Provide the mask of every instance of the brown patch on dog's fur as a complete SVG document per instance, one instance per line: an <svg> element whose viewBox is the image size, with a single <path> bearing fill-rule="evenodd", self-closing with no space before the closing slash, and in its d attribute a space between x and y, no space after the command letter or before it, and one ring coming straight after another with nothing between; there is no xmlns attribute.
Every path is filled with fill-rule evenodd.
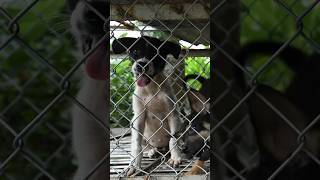
<svg viewBox="0 0 320 180"><path fill-rule="evenodd" d="M203 172L204 165L204 161L198 160L196 160L191 169L192 170L190 170L186 173L184 174L188 176L191 175L195 175L202 174Z"/></svg>

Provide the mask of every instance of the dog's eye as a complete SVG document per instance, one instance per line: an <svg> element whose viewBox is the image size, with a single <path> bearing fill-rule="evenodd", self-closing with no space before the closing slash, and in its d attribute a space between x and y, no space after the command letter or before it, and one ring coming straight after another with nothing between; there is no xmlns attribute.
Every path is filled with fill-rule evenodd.
<svg viewBox="0 0 320 180"><path fill-rule="evenodd" d="M138 54L138 50L133 50L132 53L133 55L137 55Z"/></svg>
<svg viewBox="0 0 320 180"><path fill-rule="evenodd" d="M140 54L140 51L135 49L134 50L130 50L130 52L129 52L131 56L135 59L139 58Z"/></svg>

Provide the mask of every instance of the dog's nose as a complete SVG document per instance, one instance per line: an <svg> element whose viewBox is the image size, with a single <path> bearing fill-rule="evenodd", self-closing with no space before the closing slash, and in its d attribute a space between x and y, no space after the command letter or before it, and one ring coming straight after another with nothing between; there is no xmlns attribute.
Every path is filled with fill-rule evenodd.
<svg viewBox="0 0 320 180"><path fill-rule="evenodd" d="M141 73L144 71L146 72L148 70L148 66L146 66L147 64L147 62L138 62L136 66L136 70Z"/></svg>

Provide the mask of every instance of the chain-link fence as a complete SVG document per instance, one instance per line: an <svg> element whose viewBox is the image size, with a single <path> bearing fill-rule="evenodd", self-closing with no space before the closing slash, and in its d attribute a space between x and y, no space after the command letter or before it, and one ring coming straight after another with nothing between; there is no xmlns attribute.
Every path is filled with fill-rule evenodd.
<svg viewBox="0 0 320 180"><path fill-rule="evenodd" d="M314 70L318 68L319 46L319 18L319 1L243 1L239 2L221 1L215 1L218 8L214 11L213 48L216 54L214 56L216 79L212 82L215 87L213 91L213 111L218 122L212 128L216 151L213 152L216 159L216 172L215 176L219 179L227 176L233 179L314 179L319 176L319 160L317 144L314 140L319 138L315 135L319 132L317 123L320 109L316 105L319 100L317 90L318 79Z"/></svg>
<svg viewBox="0 0 320 180"><path fill-rule="evenodd" d="M1 52L0 59L0 74L1 78L0 97L0 134L1 139L0 152L0 179L64 179L70 176L75 169L75 165L72 161L72 154L70 146L70 102L65 96L69 88L60 85L65 74L75 61L71 53L73 49L70 42L71 36L67 34L68 24L68 14L63 1L1 1L0 16L0 45ZM75 89L69 91L75 93Z"/></svg>
<svg viewBox="0 0 320 180"><path fill-rule="evenodd" d="M171 2L167 1L157 2L133 1L129 3L123 3L115 1L111 3L111 39L113 46L118 43L123 48L122 53L111 54L111 95L110 99L112 107L110 112L111 126L119 128L117 134L111 137L111 159L110 163L111 171L111 176L120 177L126 175L128 166L137 170L133 174L137 176L144 175L162 177L174 177L181 176L190 170L193 163L192 155L189 159L179 156L184 162L178 167L174 168L167 162L170 157L170 153L174 153L176 148L180 149L178 141L182 141L193 131L198 141L204 141L196 150L194 157L209 147L209 136L200 135L200 130L192 126L199 116L200 124L203 118L208 118L199 112L195 112L190 117L189 93L191 96L190 86L195 90L208 88L196 80L198 75L208 80L210 73L209 48L209 14L210 6L209 2L187 1ZM164 48L169 42L173 42L182 49L178 57L167 57ZM144 72L140 75L133 76L136 66L143 57L149 61L144 66ZM140 90L139 84L143 76L152 77L149 85L144 90ZM166 147L161 147L153 142L161 138L165 141L171 139L178 142L172 146L167 141ZM209 157L205 165L199 168L205 176L209 176ZM148 56L147 52L136 59L132 52L139 52L145 49L149 52L158 52ZM135 155L135 143L142 143L143 141L147 144ZM146 121L146 129L139 129L135 125L139 121ZM144 110L136 110L139 99L143 100ZM201 110L209 99L199 99L200 108ZM135 37L134 41L128 44L123 37ZM142 136L142 140L136 142L135 137L137 133ZM150 73L148 70L155 67L157 74ZM177 122L170 126L170 121L182 121L180 126ZM162 44L154 43L157 41L148 37L156 37ZM180 133L172 131L179 125ZM153 106L165 106L161 109L154 109ZM143 157L140 163L132 163L139 160L141 154ZM168 54L175 56L173 52L168 50ZM158 68L165 64L165 69ZM164 102L158 100L165 97ZM150 122L159 125L152 126ZM186 127L181 128L184 122ZM144 120L139 116L145 116ZM140 91L151 91L144 93ZM165 78L159 79L162 75ZM156 155L151 156L152 152ZM209 119L203 120L209 122ZM202 112L208 114L210 112Z"/></svg>
<svg viewBox="0 0 320 180"><path fill-rule="evenodd" d="M151 0L121 1L68 1L71 11L78 11L80 19L71 19L64 1L7 1L1 2L0 69L0 129L2 142L0 148L0 179L100 179L105 176L116 178L126 176L129 167L133 167L135 176L155 176L160 179L183 178L195 173L202 176L192 176L198 179L212 178L223 179L313 179L320 173L318 128L320 91L318 79L320 30L319 1L315 0L270 1L254 0L233 1L217 0L212 1L194 0L155 1ZM123 49L122 53L110 50L110 66L99 65L108 70L108 80L98 81L86 78L90 71L86 67L94 57L98 57L99 43L110 35L110 48L117 41ZM142 72L135 78L132 66L139 67L138 59L132 52L139 53L145 49L155 52L152 56L141 56L150 61L141 66ZM135 126L143 112L155 124L147 135ZM179 57L175 57L171 49L168 57L162 54L164 46L170 42L182 48ZM166 64L161 81L153 74L148 74L151 68L156 68L157 59ZM182 163L177 167L172 167L168 160L178 147L181 152ZM143 83L155 84L155 90L151 96L147 93L137 93L137 89L151 87L138 87ZM160 131L163 135L159 140L168 139L167 147L155 147L153 141ZM171 116L182 121L180 130L173 132L174 125L168 127ZM144 101L143 110L134 112L133 101ZM88 38L78 36L80 32L91 33L94 38L88 44ZM132 149L137 143L146 143L136 155ZM85 72L77 77L76 73L84 62ZM122 40L128 37L135 37L134 42L127 44ZM87 30L85 20L97 27ZM100 24L106 25L107 21L110 26L110 34ZM202 159L210 148L211 159ZM110 2L110 18L104 8ZM70 21L79 22L73 24L73 36L70 32ZM155 44L149 37L157 38L161 43ZM135 141L131 136L140 136L142 141ZM161 101L153 102L161 97L166 99L165 104ZM210 112L205 111L210 97ZM139 164L135 163L140 155L144 156ZM71 144L75 144L75 158ZM108 161L111 169L105 168ZM190 147L194 148L190 155Z"/></svg>

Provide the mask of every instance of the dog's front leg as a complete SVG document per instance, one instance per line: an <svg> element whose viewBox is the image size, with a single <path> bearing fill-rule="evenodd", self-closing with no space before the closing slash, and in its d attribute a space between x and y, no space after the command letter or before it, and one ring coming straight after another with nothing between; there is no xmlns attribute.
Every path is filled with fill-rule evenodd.
<svg viewBox="0 0 320 180"><path fill-rule="evenodd" d="M169 117L168 116L168 121L170 129L171 137L169 143L169 147L171 151L171 156L168 162L169 164L170 165L174 167L178 166L181 162L181 152L178 146L178 141L179 140L175 139L180 137L174 137L174 135L176 135L180 129L181 128L181 124L179 118L179 116L176 110L175 109Z"/></svg>
<svg viewBox="0 0 320 180"><path fill-rule="evenodd" d="M145 125L145 113L144 106L142 102L140 102L140 99L134 95L133 98L133 107L134 115L131 121L131 126L132 124L131 131L131 158L131 162L128 169L127 170L126 175L128 176L132 175L135 171L135 170L140 168L143 155L142 148L142 141Z"/></svg>

